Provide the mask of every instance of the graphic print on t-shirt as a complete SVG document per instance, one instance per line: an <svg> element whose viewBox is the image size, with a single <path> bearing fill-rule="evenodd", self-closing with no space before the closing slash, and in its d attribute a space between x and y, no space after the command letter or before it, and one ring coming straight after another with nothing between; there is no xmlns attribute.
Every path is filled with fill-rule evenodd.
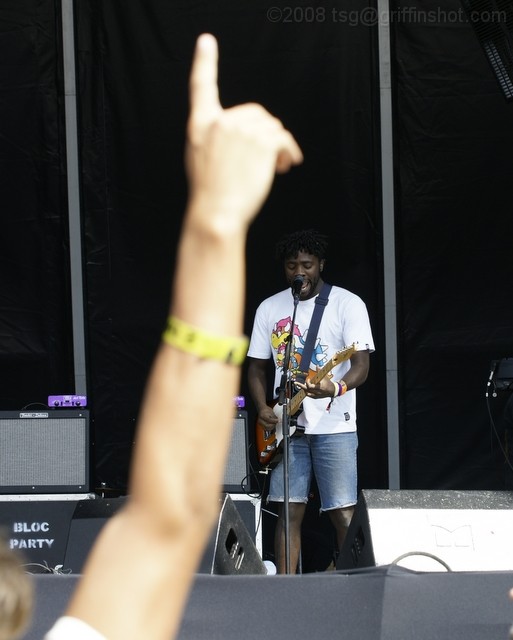
<svg viewBox="0 0 513 640"><path fill-rule="evenodd" d="M292 318L289 316L276 322L271 335L271 342L272 346L276 351L276 368L282 368L288 342L291 338L292 322ZM303 335L295 324L290 361L290 370L297 371L300 367L308 330ZM315 371L322 367L327 361L327 345L322 345L317 337L309 365L309 369Z"/></svg>

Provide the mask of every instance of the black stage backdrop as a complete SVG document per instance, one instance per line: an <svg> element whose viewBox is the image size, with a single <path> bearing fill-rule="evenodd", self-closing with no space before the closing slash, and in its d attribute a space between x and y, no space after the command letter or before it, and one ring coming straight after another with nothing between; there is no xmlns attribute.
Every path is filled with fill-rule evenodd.
<svg viewBox="0 0 513 640"><path fill-rule="evenodd" d="M285 284L272 256L276 238L288 229L317 226L332 237L327 278L360 294L368 305L377 346L369 380L360 391L360 487L377 489L387 485L384 316L379 156L379 94L377 30L363 19L363 5L355 0L314 3L213 2L157 0L81 0L75 4L85 271L88 393L94 428L95 482L124 491L144 381L165 320L176 245L186 193L182 162L189 65L195 37L206 29L219 37L221 50L220 85L224 105L256 100L278 115L295 134L305 152L305 165L280 178L248 238L247 332L259 301ZM495 489L503 486L504 464L490 422L485 394L491 359L513 355L510 240L512 236L511 195L513 106L505 101L477 41L457 2L411 4L392 21L396 157L396 221L402 481L403 488ZM5 410L46 403L47 395L73 392L60 30L60 3L56 0L5 0L0 9L0 142L2 222L0 265L0 408ZM191 408L191 421L208 419Z"/></svg>
<svg viewBox="0 0 513 640"><path fill-rule="evenodd" d="M398 184L397 233L400 296L401 400L403 415L402 443L403 485L410 488L469 488L478 489L502 487L507 469L491 422L496 423L502 398L486 397L491 360L513 355L513 325L511 240L513 236L512 194L513 174L513 104L506 101L460 4L455 0L437 1L408 2L413 12L394 23L394 45ZM511 2L500 5L511 12ZM497 16L504 26L505 15Z"/></svg>
<svg viewBox="0 0 513 640"><path fill-rule="evenodd" d="M317 225L332 237L328 277L358 292L368 303L377 339L382 345L379 297L380 286L379 175L376 169L377 129L375 34L369 28L336 24L326 8L301 5L290 17L284 5L281 22L272 22L273 14L264 3L216 2L79 2L77 16L81 105L84 214L86 234L90 391L95 420L98 478L110 486L123 485L143 383L167 313L169 282L185 198L182 152L187 106L187 78L196 35L207 30L219 37L221 99L225 106L256 100L280 117L297 137L306 154L305 166L279 179L248 240L248 287L246 329L249 333L257 303L284 285L282 269L273 259L274 242L287 230ZM373 363L373 374L361 397L362 451L369 459L361 471L372 486L385 482L383 385L377 383L384 350L379 348ZM191 421L208 419L191 408ZM254 408L248 404L252 426ZM247 396L245 379L240 394ZM347 10L347 2L333 5Z"/></svg>
<svg viewBox="0 0 513 640"><path fill-rule="evenodd" d="M0 383L1 409L21 409L27 406L46 406L47 395L73 388L73 359L71 337L71 310L69 280L69 251L67 213L62 78L61 71L60 8L53 2L6 0L0 4L0 202L1 220L0 243Z"/></svg>

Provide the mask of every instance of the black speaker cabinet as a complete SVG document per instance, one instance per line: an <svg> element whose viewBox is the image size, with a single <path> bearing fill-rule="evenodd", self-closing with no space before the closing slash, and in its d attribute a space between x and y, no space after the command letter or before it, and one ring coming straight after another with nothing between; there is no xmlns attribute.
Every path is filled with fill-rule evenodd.
<svg viewBox="0 0 513 640"><path fill-rule="evenodd" d="M126 502L126 496L116 498L79 501L76 505L70 525L68 540L63 566L65 572L81 573L88 555L101 529L110 517L116 513Z"/></svg>
<svg viewBox="0 0 513 640"><path fill-rule="evenodd" d="M222 490L226 493L241 493L249 490L249 468L248 445L248 416L246 411L238 411L235 416L233 426L229 452L226 464Z"/></svg>
<svg viewBox="0 0 513 640"><path fill-rule="evenodd" d="M58 409L52 410L0 411L0 494L84 493L89 491L90 476L89 463L89 411L81 409Z"/></svg>
<svg viewBox="0 0 513 640"><path fill-rule="evenodd" d="M240 514L230 496L226 494L220 499L220 512L218 522L212 534L197 572L221 575L265 575L267 571L254 542L244 523Z"/></svg>
<svg viewBox="0 0 513 640"><path fill-rule="evenodd" d="M23 554L26 570L31 573L41 573L49 571L63 565L68 542L70 525L77 501L68 499L64 500L43 499L39 496L34 495L22 500L13 500L14 496L2 496L0 500L0 531L5 537L9 546Z"/></svg>
<svg viewBox="0 0 513 640"><path fill-rule="evenodd" d="M219 516L201 561L198 573L207 573L225 575L266 574L266 570L251 534L244 523L244 516L227 493L219 500L220 508ZM63 563L63 571L74 573L81 573L88 554L93 545L98 534L109 518L121 508L127 499L125 496L120 498L79 501L76 505L69 528L68 542Z"/></svg>
<svg viewBox="0 0 513 640"><path fill-rule="evenodd" d="M509 492L477 491L363 490L360 494L348 533L337 562L337 569L349 569L397 563L408 569L423 571L458 571L513 570L513 494Z"/></svg>

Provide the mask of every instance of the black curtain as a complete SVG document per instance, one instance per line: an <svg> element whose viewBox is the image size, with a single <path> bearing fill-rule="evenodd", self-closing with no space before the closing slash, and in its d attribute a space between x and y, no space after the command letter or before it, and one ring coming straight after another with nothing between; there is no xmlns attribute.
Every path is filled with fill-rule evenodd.
<svg viewBox="0 0 513 640"><path fill-rule="evenodd" d="M403 487L412 488L494 489L503 487L505 463L502 434L495 431L502 404L487 385L492 360L513 355L513 325L511 240L513 236L512 194L513 174L513 105L505 99L470 23L457 0L448 0L443 7L429 0L411 3L411 14L401 14L400 2L393 4L397 19L393 22L394 48L395 121L397 149L397 233L400 321Z"/></svg>
<svg viewBox="0 0 513 640"><path fill-rule="evenodd" d="M378 145L375 31L335 19L333 11L348 12L348 3L337 2L328 8L301 3L293 11L281 1L272 10L260 3L219 2L119 1L104 2L83 0L77 5L84 209L86 240L90 391L94 415L98 479L110 486L124 486L144 380L167 314L168 292L186 191L182 159L187 108L187 80L195 38L203 31L213 32L220 40L220 94L224 106L257 100L282 119L296 135L306 155L304 166L277 180L269 201L251 230L247 244L248 282L246 330L250 332L254 311L262 298L284 286L282 269L273 258L275 241L287 230L313 226L325 231L332 238L328 278L359 293L369 306L377 342L381 344L380 295L381 244L377 154ZM383 486L385 479L383 386L379 379L385 352L378 346L370 380L361 392L360 405L362 476L363 486ZM191 408L191 421L208 419ZM244 375L240 394L248 396ZM253 425L253 408L248 400L247 408Z"/></svg>
<svg viewBox="0 0 513 640"><path fill-rule="evenodd" d="M0 6L0 196L1 223L0 240L0 410L46 407L49 395L74 393L71 321L71 296L69 280L69 249L66 192L65 143L61 57L60 3L54 1L4 0Z"/></svg>

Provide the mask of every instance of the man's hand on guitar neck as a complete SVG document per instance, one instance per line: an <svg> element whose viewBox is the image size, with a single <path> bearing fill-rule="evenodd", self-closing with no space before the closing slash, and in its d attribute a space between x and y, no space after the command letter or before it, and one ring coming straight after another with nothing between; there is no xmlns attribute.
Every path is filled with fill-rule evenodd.
<svg viewBox="0 0 513 640"><path fill-rule="evenodd" d="M278 417L272 407L265 406L258 412L258 423L261 428L268 431L274 431L278 422Z"/></svg>
<svg viewBox="0 0 513 640"><path fill-rule="evenodd" d="M304 383L299 382L295 382L296 386L304 391L307 397L314 399L329 398L333 397L335 390L335 386L329 377L325 377L316 383L307 378Z"/></svg>

